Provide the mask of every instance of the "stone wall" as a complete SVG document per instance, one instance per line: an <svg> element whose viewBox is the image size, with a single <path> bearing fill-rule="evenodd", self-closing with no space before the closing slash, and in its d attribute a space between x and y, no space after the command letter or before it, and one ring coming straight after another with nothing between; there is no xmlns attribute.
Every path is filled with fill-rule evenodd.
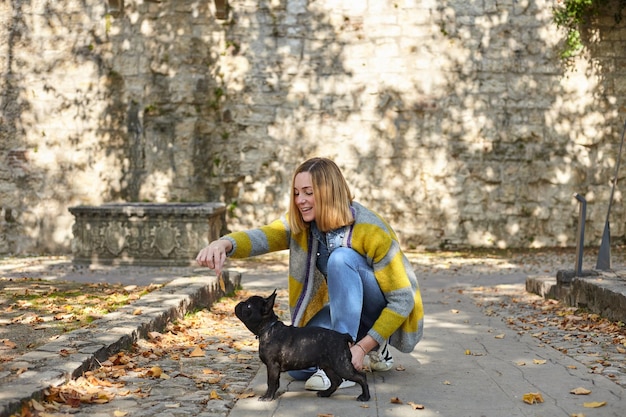
<svg viewBox="0 0 626 417"><path fill-rule="evenodd" d="M380 0L231 0L228 19L216 19L213 0L13 0L0 4L0 253L69 253L73 219L67 207L121 201L180 202L221 201L229 205L228 227L238 229L264 224L286 210L291 172L303 159L316 155L333 157L343 169L357 199L383 214L398 231L405 246L434 248L455 246L506 247L574 246L578 212L574 192L588 198L587 244L598 245L604 224L624 116L626 82L625 28L614 23L611 9L603 10L587 33L588 53L577 61L576 71L566 72L557 56L563 36L551 22L552 1ZM613 238L624 237L624 209L618 187L611 217Z"/></svg>

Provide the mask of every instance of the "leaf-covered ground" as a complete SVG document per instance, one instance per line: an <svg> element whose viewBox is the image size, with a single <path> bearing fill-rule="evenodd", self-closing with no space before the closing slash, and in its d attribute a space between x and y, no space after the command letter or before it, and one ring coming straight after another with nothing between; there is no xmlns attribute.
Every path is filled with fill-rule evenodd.
<svg viewBox="0 0 626 417"><path fill-rule="evenodd" d="M0 276L0 370L3 363L46 343L59 335L82 327L89 326L91 322L123 306L160 287L160 285L139 286L101 283L85 284L68 281L51 281L35 278L8 278Z"/></svg>
<svg viewBox="0 0 626 417"><path fill-rule="evenodd" d="M15 417L58 417L72 415L88 415L105 412L102 408L111 403L113 415L119 417L129 415L129 411L112 404L117 399L140 399L153 398L157 401L166 401L165 407L174 410L181 407L181 403L160 397L157 391L166 389L167 381L173 378L187 380L192 387L204 396L205 412L212 412L216 415L226 415L237 399L256 395L248 389L249 383L256 374L260 365L258 354L258 341L238 320L232 313L236 304L251 295L248 291L238 291L235 296L224 298L212 305L210 309L197 311L174 323L170 323L162 332L151 332L146 339L139 340L130 351L121 352L110 357L97 369L87 372L82 376L61 386L48 389L42 401L31 400ZM286 291L280 290L275 310L285 321L287 313L282 306L286 305Z"/></svg>

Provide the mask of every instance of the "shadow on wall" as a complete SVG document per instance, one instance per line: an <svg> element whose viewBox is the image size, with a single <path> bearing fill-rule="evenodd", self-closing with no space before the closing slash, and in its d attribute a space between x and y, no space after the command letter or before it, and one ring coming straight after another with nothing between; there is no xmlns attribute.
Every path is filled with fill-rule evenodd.
<svg viewBox="0 0 626 417"><path fill-rule="evenodd" d="M340 20L330 11L317 15L311 11L303 47L289 48L289 54L300 58L294 76L268 74L266 81L278 79L285 98L271 144L285 144L284 137L297 138L298 152L282 148L276 158L283 161L298 161L317 154L333 157L342 165L358 197L380 212L396 227L408 247L451 248L456 246L511 247L574 246L577 216L574 193L586 194L598 204L589 211L590 238L599 238L603 224L611 162L603 161L600 155L615 154L610 142L614 132L604 127L607 123L617 126L614 111L608 111L607 104L616 99L613 95L596 96L594 82L564 73L557 57L559 39L549 8L532 5L495 6L484 10L475 2L446 1L434 8L421 10L423 22L407 13L401 15L405 23L414 17L416 26L437 25L427 36L385 36L383 24L375 31L356 15L345 15ZM369 56L359 54L359 46L346 41L350 34L378 46ZM260 219L250 216L248 224L258 224ZM396 57L389 51L398 48ZM258 187L262 179L249 187Z"/></svg>
<svg viewBox="0 0 626 417"><path fill-rule="evenodd" d="M117 201L220 201L229 205L231 229L260 225L286 210L292 171L303 160L314 155L332 156L343 169L358 199L382 214L400 234L404 244L411 247L491 246L496 247L572 246L575 242L576 214L575 191L589 200L588 239L599 238L602 231L619 128L618 111L624 105L613 68L622 61L602 56L602 48L591 49L591 65L581 59L581 72L566 75L556 59L558 36L548 7L532 3L504 5L470 1L445 1L430 5L414 2L261 1L254 4L234 0L227 20L215 20L213 1L134 2L130 1L47 3L14 0L2 4L8 42L2 89L1 149L9 159L6 186L1 188L0 253L69 252L72 219L67 206ZM612 39L607 29L600 30L600 41ZM623 206L614 204L615 217L623 215ZM615 225L615 236L623 235L623 225ZM40 59L26 59L18 49Z"/></svg>
<svg viewBox="0 0 626 417"><path fill-rule="evenodd" d="M13 0L0 6L7 22L1 35L8 40L2 79L0 149L9 162L0 177L4 178L0 193L0 253L68 253L70 246L72 217L66 208L75 205L119 201L204 201L204 179L195 174L192 164L212 159L210 143L224 136L215 96L221 87L220 68L216 63L223 47L224 22L215 20L212 2L138 2L117 0L55 3ZM190 156L206 152L195 161Z"/></svg>

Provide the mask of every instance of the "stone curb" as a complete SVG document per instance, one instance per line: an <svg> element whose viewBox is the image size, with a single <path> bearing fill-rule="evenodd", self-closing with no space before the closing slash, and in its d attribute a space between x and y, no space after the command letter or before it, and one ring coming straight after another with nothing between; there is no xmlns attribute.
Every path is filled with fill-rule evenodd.
<svg viewBox="0 0 626 417"><path fill-rule="evenodd" d="M89 328L79 329L61 336L57 339L17 358L10 365L11 370L26 370L19 375L0 378L0 417L7 417L19 411L23 403L31 399L41 399L47 388L63 384L89 370L119 351L130 348L135 341L146 336L151 331L160 331L170 322L182 317L187 313L195 309L208 307L220 297L232 292L241 285L241 273L226 271L222 272L224 292L216 276L198 276L177 278L158 290L146 295L132 304L124 307L93 322Z"/></svg>
<svg viewBox="0 0 626 417"><path fill-rule="evenodd" d="M586 271L580 276L574 276L572 271L559 271L555 277L545 276L531 276L526 279L526 290L546 298L556 299L572 307L583 307L610 320L626 322L626 271Z"/></svg>

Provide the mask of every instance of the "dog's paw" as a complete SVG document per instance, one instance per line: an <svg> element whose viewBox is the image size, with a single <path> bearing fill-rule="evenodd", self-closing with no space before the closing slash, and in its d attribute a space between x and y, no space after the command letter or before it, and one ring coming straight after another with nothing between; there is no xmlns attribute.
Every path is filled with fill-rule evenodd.
<svg viewBox="0 0 626 417"><path fill-rule="evenodd" d="M370 400L370 397L371 396L362 394L357 397L357 401L366 402Z"/></svg>

